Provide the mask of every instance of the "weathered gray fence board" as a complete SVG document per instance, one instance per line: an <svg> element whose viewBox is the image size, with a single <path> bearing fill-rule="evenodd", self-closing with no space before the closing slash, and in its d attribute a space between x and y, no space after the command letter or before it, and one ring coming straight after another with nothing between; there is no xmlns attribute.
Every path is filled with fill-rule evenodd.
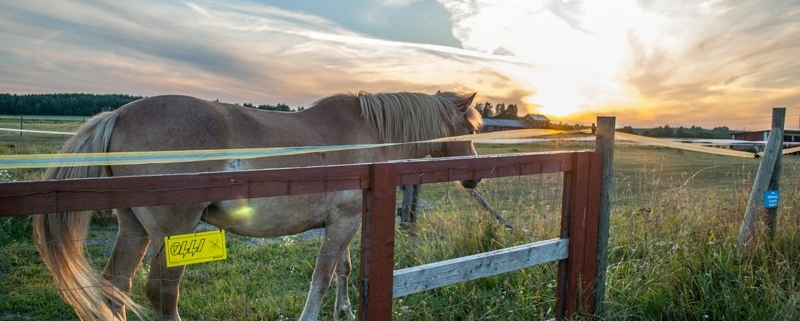
<svg viewBox="0 0 800 321"><path fill-rule="evenodd" d="M394 271L393 299L399 297L444 286L508 272L545 263L567 258L568 244L568 239L553 239L543 241L447 260Z"/></svg>
<svg viewBox="0 0 800 321"><path fill-rule="evenodd" d="M769 133L765 151L758 169L745 213L743 221L741 225L738 237L739 244L739 248L744 252L748 251L753 240L756 226L755 225L757 218L763 209L763 193L767 189L769 182L772 177L778 155L783 133L783 128L773 127Z"/></svg>

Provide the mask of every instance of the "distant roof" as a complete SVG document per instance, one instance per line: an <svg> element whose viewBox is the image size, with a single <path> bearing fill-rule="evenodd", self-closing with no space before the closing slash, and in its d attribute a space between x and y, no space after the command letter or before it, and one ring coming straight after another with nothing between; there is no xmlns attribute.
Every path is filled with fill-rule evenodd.
<svg viewBox="0 0 800 321"><path fill-rule="evenodd" d="M546 116L539 114L529 114L525 116L527 117L525 118L530 118L531 120L540 121L551 121Z"/></svg>
<svg viewBox="0 0 800 321"><path fill-rule="evenodd" d="M518 120L500 119L496 119L484 118L483 121L485 126L505 127L518 128L526 128L529 126L523 122Z"/></svg>

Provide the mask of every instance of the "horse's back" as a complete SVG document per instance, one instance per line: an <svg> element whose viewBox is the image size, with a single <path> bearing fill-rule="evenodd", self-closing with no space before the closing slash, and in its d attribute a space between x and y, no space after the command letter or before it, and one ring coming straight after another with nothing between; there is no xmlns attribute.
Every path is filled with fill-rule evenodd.
<svg viewBox="0 0 800 321"><path fill-rule="evenodd" d="M108 147L108 152L153 151L176 150L215 149L229 148L227 141L231 130L225 115L225 108L215 103L187 96L169 95L171 96L157 96L134 101L116 110L120 113ZM191 166L183 164L159 164L140 166L115 166L112 171L117 175L147 174L220 170L221 162L205 162Z"/></svg>
<svg viewBox="0 0 800 321"><path fill-rule="evenodd" d="M117 110L120 114L108 148L109 152L222 149L239 148L285 147L340 144L349 144L373 141L374 134L361 132L368 129L360 117L357 104L348 105L346 101L338 101L330 106L334 109L316 107L300 112L275 112L204 100L188 96L168 95L146 98L130 103ZM267 158L235 162L236 168L230 168L231 161L214 161L186 164L157 164L141 166L122 166L111 169L115 175L128 175L191 172L295 166L321 165L362 161L351 156L359 153L320 154Z"/></svg>

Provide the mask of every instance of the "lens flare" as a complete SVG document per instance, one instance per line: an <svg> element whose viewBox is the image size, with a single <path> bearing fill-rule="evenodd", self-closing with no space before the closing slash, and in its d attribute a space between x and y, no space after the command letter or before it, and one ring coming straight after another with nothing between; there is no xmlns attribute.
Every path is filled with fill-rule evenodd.
<svg viewBox="0 0 800 321"><path fill-rule="evenodd" d="M249 203L247 199L241 199L241 198L236 201L236 206L232 208L229 213L234 218L244 223L249 223L255 211L255 210Z"/></svg>
<svg viewBox="0 0 800 321"><path fill-rule="evenodd" d="M235 216L239 217L244 216L251 216L254 211L253 207L246 205L244 205L237 208L232 212Z"/></svg>

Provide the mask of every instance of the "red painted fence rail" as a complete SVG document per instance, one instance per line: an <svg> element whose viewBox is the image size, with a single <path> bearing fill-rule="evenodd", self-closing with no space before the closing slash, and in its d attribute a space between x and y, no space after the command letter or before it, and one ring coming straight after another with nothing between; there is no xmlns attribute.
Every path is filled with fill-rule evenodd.
<svg viewBox="0 0 800 321"><path fill-rule="evenodd" d="M556 318L561 319L578 314L591 316L595 309L594 281L596 276L597 239L601 181L602 158L598 152L584 151L487 156L464 158L443 158L332 166L147 176L14 182L0 183L0 217L71 211L215 201L229 199L278 196L360 189L365 192L362 231L359 319L364 320L391 320L392 305L396 187L400 185L428 183L564 172L561 239L568 239L568 258L559 261L559 273Z"/></svg>

